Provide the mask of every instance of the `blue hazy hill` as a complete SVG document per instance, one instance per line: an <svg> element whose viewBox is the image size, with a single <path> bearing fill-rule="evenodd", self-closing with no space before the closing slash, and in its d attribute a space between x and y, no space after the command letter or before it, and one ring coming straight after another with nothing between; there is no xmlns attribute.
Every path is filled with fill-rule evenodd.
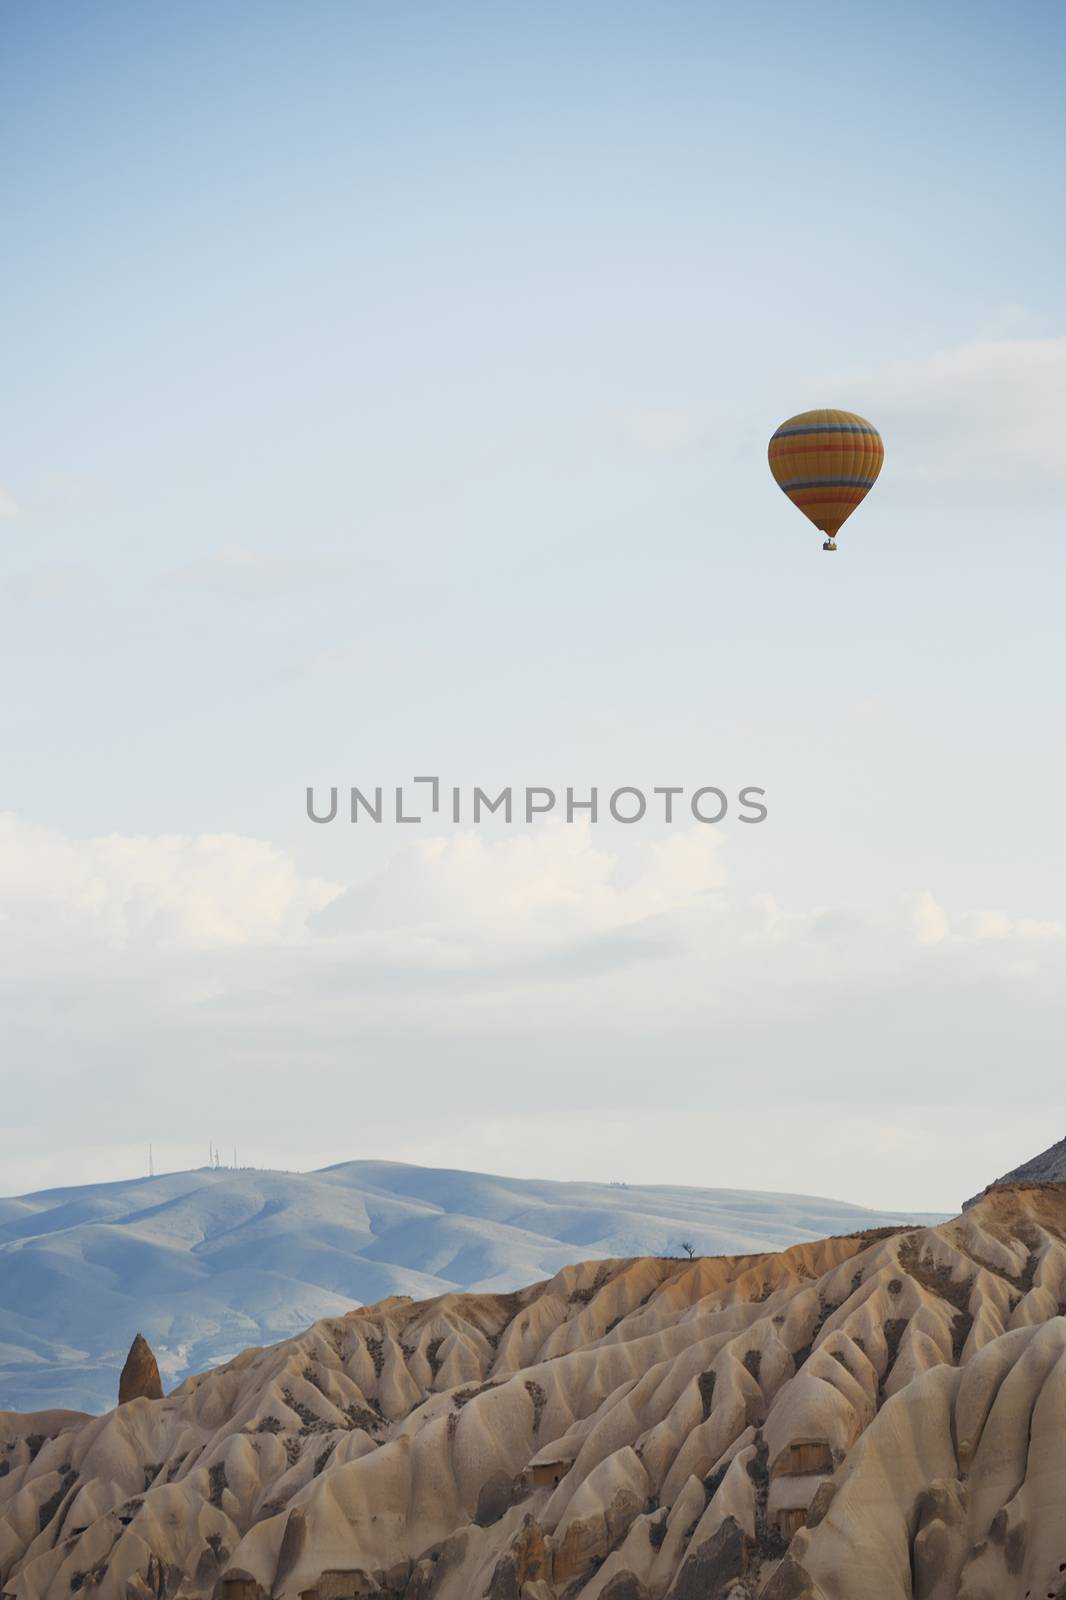
<svg viewBox="0 0 1066 1600"><path fill-rule="evenodd" d="M133 1335L141 1330L156 1353L165 1387L252 1346L286 1337L317 1319L395 1294L424 1298L455 1290L507 1290L542 1279L577 1259L679 1253L685 1240L700 1254L735 1254L778 1249L799 1241L895 1222L938 1220L927 1215L881 1213L826 1198L751 1191L528 1180L375 1161L354 1161L311 1173L212 1168L0 1199L0 1411L57 1407L99 1411L114 1405L119 1373Z"/></svg>

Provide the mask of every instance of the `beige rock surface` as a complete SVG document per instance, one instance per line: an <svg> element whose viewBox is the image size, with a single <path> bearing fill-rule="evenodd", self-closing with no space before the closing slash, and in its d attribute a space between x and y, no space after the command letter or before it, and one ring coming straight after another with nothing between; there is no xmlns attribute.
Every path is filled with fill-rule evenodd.
<svg viewBox="0 0 1066 1600"><path fill-rule="evenodd" d="M206 1600L242 1586L224 1575L246 1574L275 1600L367 1594L410 1600L971 1600L1058 1600L1066 1585L1066 1185L996 1188L952 1223L825 1240L772 1255L687 1261L656 1258L587 1263L516 1294L384 1300L191 1379L163 1400L134 1399L100 1418L70 1413L0 1414L0 1589L15 1600Z"/></svg>

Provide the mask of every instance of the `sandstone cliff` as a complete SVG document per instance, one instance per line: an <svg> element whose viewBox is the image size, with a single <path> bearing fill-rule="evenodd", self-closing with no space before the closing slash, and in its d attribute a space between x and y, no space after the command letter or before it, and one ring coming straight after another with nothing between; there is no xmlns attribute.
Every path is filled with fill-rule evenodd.
<svg viewBox="0 0 1066 1600"><path fill-rule="evenodd" d="M0 1416L0 1587L18 1600L84 1595L101 1600L267 1593L281 1600L374 1593L411 1600L1010 1600L1066 1595L1066 1186L995 1189L957 1220L939 1226L836 1238L770 1255L683 1261L653 1258L584 1264L517 1294L385 1300L189 1380L165 1400L137 1399L98 1419L63 1413Z"/></svg>

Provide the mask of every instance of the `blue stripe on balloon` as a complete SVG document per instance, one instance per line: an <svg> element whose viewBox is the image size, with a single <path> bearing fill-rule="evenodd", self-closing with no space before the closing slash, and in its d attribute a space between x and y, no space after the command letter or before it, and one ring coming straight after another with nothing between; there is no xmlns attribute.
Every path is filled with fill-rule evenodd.
<svg viewBox="0 0 1066 1600"><path fill-rule="evenodd" d="M871 479L867 480L850 478L824 479L798 480L780 484L779 487L786 493L797 490L839 487L870 489L876 480Z"/></svg>
<svg viewBox="0 0 1066 1600"><path fill-rule="evenodd" d="M796 436L823 433L857 434L880 438L879 433L873 427L854 424L832 424L828 425L818 424L784 429L780 429L773 435L774 439L786 438Z"/></svg>

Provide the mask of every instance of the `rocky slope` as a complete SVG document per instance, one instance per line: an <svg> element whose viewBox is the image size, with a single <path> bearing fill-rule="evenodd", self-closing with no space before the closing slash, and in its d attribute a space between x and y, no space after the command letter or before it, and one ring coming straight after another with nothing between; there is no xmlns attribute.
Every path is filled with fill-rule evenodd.
<svg viewBox="0 0 1066 1600"><path fill-rule="evenodd" d="M318 1323L299 1337L245 1354L158 1400L137 1399L97 1419L59 1412L0 1416L0 1588L16 1600L158 1600L162 1597L343 1596L372 1593L418 1600L940 1600L1037 1600L1066 1593L1066 1186L998 1188L948 1224L839 1237L766 1255L685 1260L651 1257L584 1264L515 1294L449 1295L420 1303L398 1298Z"/></svg>
<svg viewBox="0 0 1066 1600"><path fill-rule="evenodd" d="M1021 1183L1066 1182L1066 1137L1051 1147L1012 1170L981 1192L985 1193L994 1188ZM964 1209L974 1204L979 1195L964 1203Z"/></svg>
<svg viewBox="0 0 1066 1600"><path fill-rule="evenodd" d="M938 1221L939 1217L891 1215L817 1197L717 1189L550 1182L375 1161L354 1161L313 1173L209 1169L50 1191L0 1201L0 1410L57 1407L103 1412L114 1403L120 1372L133 1332L140 1329L155 1353L167 1389L194 1372L225 1362L248 1346L291 1337L314 1321L396 1293L422 1299L454 1290L507 1291L548 1276L577 1259L680 1252L686 1238L699 1254L778 1249L801 1240L889 1222Z"/></svg>

